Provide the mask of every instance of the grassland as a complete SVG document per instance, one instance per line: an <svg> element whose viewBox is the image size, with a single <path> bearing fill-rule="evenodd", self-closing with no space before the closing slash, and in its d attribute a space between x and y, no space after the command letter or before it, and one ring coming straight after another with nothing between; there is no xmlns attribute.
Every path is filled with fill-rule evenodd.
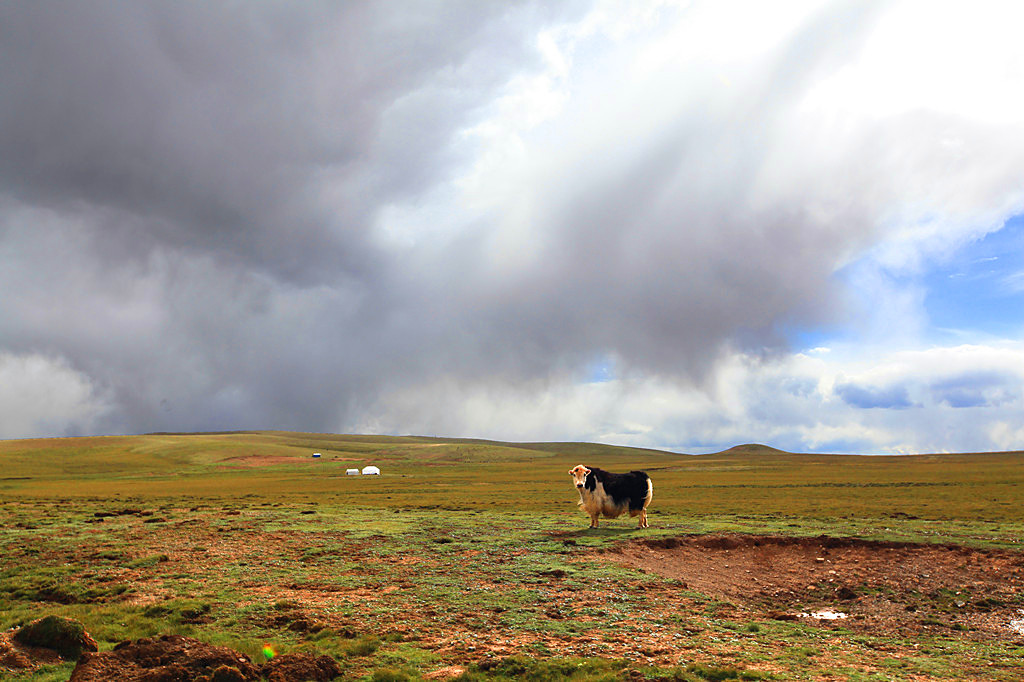
<svg viewBox="0 0 1024 682"><path fill-rule="evenodd" d="M52 613L80 619L105 650L122 640L158 634L185 634L259 657L263 648L328 653L343 663L346 679L417 679L448 669L466 679L977 679L1014 680L1024 678L1024 641L1010 630L996 638L961 618L933 618L916 632L774 619L761 610L689 589L678 580L609 561L606 553L634 540L712 533L816 535L910 542L953 543L983 551L1019 552L1024 530L1024 453L871 457L791 454L753 445L702 457L590 444L525 444L427 438L262 432L0 441L0 630ZM613 470L645 468L656 482L650 530L638 532L630 520L606 521L599 530L587 530L566 471L581 462ZM16 680L67 680L73 664L63 663L5 675ZM936 591L914 597L933 611L960 602ZM347 477L346 467L380 465L381 477Z"/></svg>

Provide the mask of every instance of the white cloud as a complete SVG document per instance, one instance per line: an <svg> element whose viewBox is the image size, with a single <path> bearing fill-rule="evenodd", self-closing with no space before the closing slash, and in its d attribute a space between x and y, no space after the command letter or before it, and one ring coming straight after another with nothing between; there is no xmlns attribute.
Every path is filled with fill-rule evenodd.
<svg viewBox="0 0 1024 682"><path fill-rule="evenodd" d="M1019 450L1024 449L1024 427L1015 421L993 421L989 427L989 435L990 441L996 450Z"/></svg>
<svg viewBox="0 0 1024 682"><path fill-rule="evenodd" d="M1020 293L1024 292L1024 271L1014 273L1005 277L1001 283L1003 290L1012 293Z"/></svg>
<svg viewBox="0 0 1024 682"><path fill-rule="evenodd" d="M37 354L24 354L0 353L0 438L24 438L67 435L91 434L110 407L100 390L95 387L88 377L70 367L64 360Z"/></svg>
<svg viewBox="0 0 1024 682"><path fill-rule="evenodd" d="M722 449L742 442L759 442L790 450L848 453L912 453L1024 449L1024 431L1016 425L1024 409L1024 344L998 346L965 346L894 352L874 348L852 356L848 350L826 358L800 354L766 361L735 353L721 357L711 382L702 387L683 387L657 378L540 386L484 390L474 385L430 384L391 393L371 410L376 418L354 424L356 430L477 435L509 440L587 440L700 453ZM844 387L858 387L863 393L851 395ZM890 409L895 398L901 409Z"/></svg>

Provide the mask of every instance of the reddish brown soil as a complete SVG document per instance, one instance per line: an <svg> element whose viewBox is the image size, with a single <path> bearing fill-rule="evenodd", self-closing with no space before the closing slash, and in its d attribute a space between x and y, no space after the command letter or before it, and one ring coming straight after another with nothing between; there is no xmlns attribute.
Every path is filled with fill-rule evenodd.
<svg viewBox="0 0 1024 682"><path fill-rule="evenodd" d="M1003 638L1021 636L1010 629L1009 622L1020 619L1024 589L1024 555L1016 552L958 546L865 541L851 538L730 535L708 535L637 541L607 552L608 558L648 572L682 581L681 587L737 605L745 610L780 619L812 618L800 615L825 610L846 614L847 618L837 621L846 627L911 633L926 628L941 628Z"/></svg>
<svg viewBox="0 0 1024 682"><path fill-rule="evenodd" d="M85 654L74 670L69 682L107 682L111 680L126 682L252 682L265 679L270 682L331 681L341 672L334 660L326 656L314 657L303 654L285 654L258 668L250 664L245 656L227 647L213 646L191 638L179 636L165 636L157 638L144 638L131 643L122 643L109 652Z"/></svg>
<svg viewBox="0 0 1024 682"><path fill-rule="evenodd" d="M13 638L14 631L0 633L0 679L4 678L4 673L15 673L45 663L55 663L61 660L57 652L46 648L25 646Z"/></svg>

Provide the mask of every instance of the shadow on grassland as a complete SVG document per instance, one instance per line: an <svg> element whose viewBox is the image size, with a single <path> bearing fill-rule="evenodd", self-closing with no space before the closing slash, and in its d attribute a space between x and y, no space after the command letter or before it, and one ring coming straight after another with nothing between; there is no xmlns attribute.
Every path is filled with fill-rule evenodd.
<svg viewBox="0 0 1024 682"><path fill-rule="evenodd" d="M596 537L619 538L644 532L642 530L634 527L605 527L593 528L585 527L578 530L572 531L557 531L550 534L554 537L563 538Z"/></svg>

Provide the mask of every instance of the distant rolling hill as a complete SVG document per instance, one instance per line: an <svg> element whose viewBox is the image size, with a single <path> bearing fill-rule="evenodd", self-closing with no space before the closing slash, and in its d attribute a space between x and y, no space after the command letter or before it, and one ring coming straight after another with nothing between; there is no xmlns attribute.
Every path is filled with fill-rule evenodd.
<svg viewBox="0 0 1024 682"><path fill-rule="evenodd" d="M791 453L762 444L742 444L730 448L715 454L722 455L753 456L776 455L787 455Z"/></svg>

